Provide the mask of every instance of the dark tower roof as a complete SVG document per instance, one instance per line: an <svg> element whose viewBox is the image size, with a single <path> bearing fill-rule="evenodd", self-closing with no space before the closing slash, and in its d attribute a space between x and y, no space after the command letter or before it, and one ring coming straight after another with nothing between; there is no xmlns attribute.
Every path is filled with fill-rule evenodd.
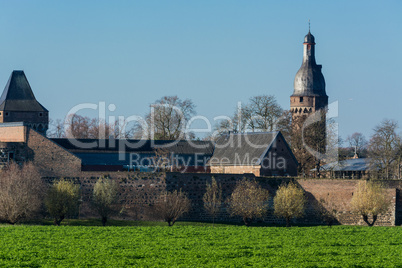
<svg viewBox="0 0 402 268"><path fill-rule="evenodd" d="M304 43L315 44L315 39L313 35L312 35L310 31L309 31L307 35L306 35L304 39Z"/></svg>
<svg viewBox="0 0 402 268"><path fill-rule="evenodd" d="M27 79L23 71L13 71L1 96L0 101L0 110L14 111L31 112L48 112L48 110L41 105L36 99L34 95Z"/></svg>
<svg viewBox="0 0 402 268"><path fill-rule="evenodd" d="M305 36L303 46L304 44L303 62L295 77L294 84L294 91L292 96L326 96L325 85L325 80L323 75L321 71L322 66L316 64L315 57L315 38L310 32Z"/></svg>

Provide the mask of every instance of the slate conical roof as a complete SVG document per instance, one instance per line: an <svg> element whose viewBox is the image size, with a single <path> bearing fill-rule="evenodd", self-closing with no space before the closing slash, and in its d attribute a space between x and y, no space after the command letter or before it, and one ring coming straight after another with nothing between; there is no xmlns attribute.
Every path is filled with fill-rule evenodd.
<svg viewBox="0 0 402 268"><path fill-rule="evenodd" d="M317 64L315 58L315 38L310 32L305 36L303 46L304 44L303 60L302 65L298 71L295 77L294 82L294 92L292 96L326 96L325 85L325 80L321 70L322 66Z"/></svg>
<svg viewBox="0 0 402 268"><path fill-rule="evenodd" d="M5 111L39 112L48 112L48 110L41 105L36 99L34 95L27 79L23 71L13 71L1 96L0 101L0 110Z"/></svg>

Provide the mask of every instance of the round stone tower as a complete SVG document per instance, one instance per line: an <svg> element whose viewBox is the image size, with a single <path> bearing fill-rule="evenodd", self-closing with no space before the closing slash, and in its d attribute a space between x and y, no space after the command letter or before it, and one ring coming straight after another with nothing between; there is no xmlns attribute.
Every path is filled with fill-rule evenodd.
<svg viewBox="0 0 402 268"><path fill-rule="evenodd" d="M294 79L294 91L290 98L290 106L293 117L295 119L301 116L307 117L309 114L324 108L328 105L328 97L325 90L325 82L324 77L321 71L322 65L317 65L315 58L315 38L309 31L304 40L303 62Z"/></svg>

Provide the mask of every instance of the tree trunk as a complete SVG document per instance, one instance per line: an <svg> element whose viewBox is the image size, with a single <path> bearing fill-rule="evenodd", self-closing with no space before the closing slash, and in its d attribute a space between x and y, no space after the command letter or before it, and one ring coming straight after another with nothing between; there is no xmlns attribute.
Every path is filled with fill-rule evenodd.
<svg viewBox="0 0 402 268"><path fill-rule="evenodd" d="M61 221L64 219L64 216L60 216L60 218L54 218L54 225L59 226L60 226Z"/></svg>
<svg viewBox="0 0 402 268"><path fill-rule="evenodd" d="M102 225L105 226L107 221L107 217L106 216L102 216L102 220L101 218L102 222Z"/></svg>
<svg viewBox="0 0 402 268"><path fill-rule="evenodd" d="M328 217L325 221L327 225L327 226L332 227L333 221L333 220L329 218Z"/></svg>
<svg viewBox="0 0 402 268"><path fill-rule="evenodd" d="M245 217L244 216L243 220L246 226L249 227L251 225L252 219Z"/></svg>
<svg viewBox="0 0 402 268"><path fill-rule="evenodd" d="M378 216L377 215L373 215L373 218L371 224L368 219L368 215L363 215L363 219L368 225L368 226L372 227L375 223L376 221Z"/></svg>
<svg viewBox="0 0 402 268"><path fill-rule="evenodd" d="M286 227L290 227L290 217L286 217Z"/></svg>
<svg viewBox="0 0 402 268"><path fill-rule="evenodd" d="M321 162L317 161L316 166L317 173L316 174L317 178L320 178L321 177L320 168L320 163Z"/></svg>

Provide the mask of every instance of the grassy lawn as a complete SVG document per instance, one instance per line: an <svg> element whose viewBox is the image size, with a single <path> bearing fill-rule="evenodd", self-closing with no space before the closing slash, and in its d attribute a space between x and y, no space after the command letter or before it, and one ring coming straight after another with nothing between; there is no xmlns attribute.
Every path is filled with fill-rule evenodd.
<svg viewBox="0 0 402 268"><path fill-rule="evenodd" d="M0 225L0 267L119 267L130 266L153 267L157 266L166 267L242 267L246 266L263 267L402 267L402 227L354 227L350 226L318 227L245 227L220 224L213 227L209 224L180 222L172 227L167 227L166 223L138 222L131 222L133 226L117 226L125 224L115 221L113 226L103 227L94 225L97 221L70 221L68 226L34 225L20 225L16 226Z"/></svg>

